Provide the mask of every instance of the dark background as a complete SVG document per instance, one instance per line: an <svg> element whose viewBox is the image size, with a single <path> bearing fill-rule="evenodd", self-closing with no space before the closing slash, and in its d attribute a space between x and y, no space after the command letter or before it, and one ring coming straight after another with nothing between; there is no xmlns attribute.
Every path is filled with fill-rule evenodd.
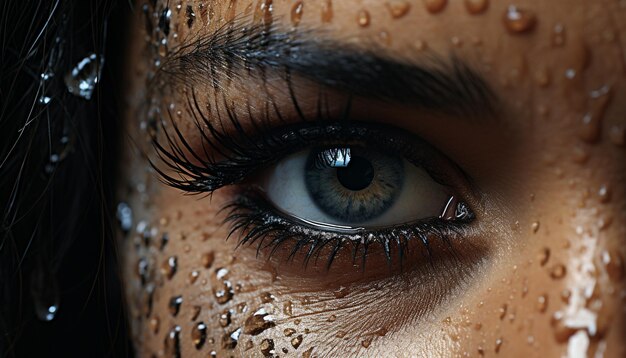
<svg viewBox="0 0 626 358"><path fill-rule="evenodd" d="M0 0L0 164L0 266L0 357L132 357L118 271L117 255L114 245L114 193L120 135L120 117L117 109L123 81L121 68L128 27L126 23L133 6L130 1L93 0ZM68 94L62 77L90 52L103 53L105 60L101 79L91 101ZM55 318L48 322L38 319L36 301L44 306L58 302L59 310ZM50 152L67 154L52 170L44 170L50 163ZM40 74L51 70L54 76L42 85ZM36 102L43 93L52 99L47 106ZM69 144L59 144L62 136L71 138Z"/></svg>

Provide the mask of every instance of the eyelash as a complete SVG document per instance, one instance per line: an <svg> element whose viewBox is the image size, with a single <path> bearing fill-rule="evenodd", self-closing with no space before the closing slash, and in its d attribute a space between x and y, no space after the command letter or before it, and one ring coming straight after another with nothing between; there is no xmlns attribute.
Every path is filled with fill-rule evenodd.
<svg viewBox="0 0 626 358"><path fill-rule="evenodd" d="M240 192L236 199L223 208L228 213L225 222L232 224L228 237L237 232L241 233L237 246L252 245L257 244L257 257L262 249L270 249L270 258L284 242L293 241L293 246L286 261L292 260L299 253L304 252L304 266L306 267L314 255L316 263L322 250L329 246L333 247L327 258L326 269L330 267L340 249L351 244L353 265L361 251L361 267L364 269L369 247L372 243L381 245L388 264L392 265L392 252L395 246L400 264L408 251L410 240L418 239L426 251L428 260L432 262L433 256L430 241L434 238L443 242L454 252L452 244L454 238L463 237L469 233L468 223L474 219L472 214L462 220L454 221L433 218L414 223L375 230L357 232L348 234L327 232L296 223L273 209L265 199L255 191ZM269 238L270 242L264 245L264 241Z"/></svg>
<svg viewBox="0 0 626 358"><path fill-rule="evenodd" d="M445 186L451 185L445 173L438 173L434 158L442 156L426 143L404 132L386 126L348 121L350 102L346 107L340 120L331 120L322 116L321 104L318 106L318 117L308 121L303 115L300 122L272 129L269 124L269 112L265 110L265 117L258 121L252 120L252 129L245 129L232 106L223 97L226 116L235 133L227 132L220 118L219 127L215 126L201 109L193 90L187 102L195 124L202 137L201 154L189 144L168 111L169 121L172 125L175 136L167 132L165 122L160 122L166 145L160 144L157 131L152 133L152 143L161 162L176 174L170 175L151 162L163 182L170 186L192 194L211 194L219 188L243 182L262 168L310 145L319 145L322 140L338 146L350 141L359 141L377 148L383 148L397 155L401 155L414 164L425 169L435 181ZM453 219L431 218L408 224L373 230L362 230L352 233L341 233L320 230L286 217L273 207L256 189L238 190L234 200L223 208L227 213L224 221L231 226L228 238L238 233L239 239L236 247L257 244L257 257L261 250L270 249L270 258L282 244L289 240L293 246L287 261L292 260L297 253L304 252L304 266L315 256L316 263L323 248L332 247L327 260L328 269L339 251L347 245L352 245L353 264L360 251L362 268L364 268L370 244L380 244L388 262L392 264L392 250L396 250L401 265L411 240L417 239L426 251L428 260L433 261L430 240L435 239L445 243L451 250L453 239L466 236L474 215L471 211L465 216ZM220 156L220 160L209 154L209 148ZM283 119L276 106L272 106L278 117Z"/></svg>

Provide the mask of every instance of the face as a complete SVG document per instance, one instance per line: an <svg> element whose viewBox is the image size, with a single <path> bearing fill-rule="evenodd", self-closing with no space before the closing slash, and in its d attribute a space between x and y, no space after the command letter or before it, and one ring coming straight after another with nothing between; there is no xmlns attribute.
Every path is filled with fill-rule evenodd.
<svg viewBox="0 0 626 358"><path fill-rule="evenodd" d="M139 4L134 16L128 53L124 157L119 188L120 250L134 342L140 356L494 356L623 356L626 352L626 291L624 285L626 222L626 5L616 1L520 1L514 5L489 0L299 1L189 1Z"/></svg>

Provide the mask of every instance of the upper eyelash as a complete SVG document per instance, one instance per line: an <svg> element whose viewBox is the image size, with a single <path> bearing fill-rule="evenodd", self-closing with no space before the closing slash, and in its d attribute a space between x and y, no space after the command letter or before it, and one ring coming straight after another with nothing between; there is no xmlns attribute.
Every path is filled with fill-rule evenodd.
<svg viewBox="0 0 626 358"><path fill-rule="evenodd" d="M417 154L415 150L429 150L430 146L426 142L419 146L415 145L418 139L396 129L394 136L384 134L380 125L360 123L345 120L349 114L349 109L344 111L342 119L334 121L324 120L320 110L315 120L308 121L302 116L298 123L272 129L265 119L259 122L251 120L253 129L249 130L244 129L237 115L224 99L228 122L232 126L234 134L227 133L221 121L218 128L201 109L194 94L187 100L197 128L202 137L201 144L202 152L190 145L168 111L174 134L168 133L163 122L161 124L166 146L162 145L157 138L157 134L153 134L153 142L157 155L165 166L172 170L176 174L168 174L154 163L152 164L163 182L172 187L194 194L209 194L221 187L241 182L254 171L310 144L319 144L320 140L332 141L361 140L380 147L400 152L414 164L425 167L434 180L444 185L448 185L434 167L424 161L432 159L433 155ZM217 160L215 155L210 154L210 149L223 158ZM385 127L384 131L392 130Z"/></svg>
<svg viewBox="0 0 626 358"><path fill-rule="evenodd" d="M241 233L236 247L257 244L257 257L261 250L271 248L269 255L270 258L280 246L288 240L293 242L293 246L287 260L293 260L295 255L307 248L304 259L305 268L314 256L317 262L320 253L325 247L332 246L326 265L328 270L340 249L347 245L352 245L352 259L355 264L357 256L361 251L361 267L364 268L369 246L373 244L379 244L383 250L389 266L392 262L392 248L395 247L400 265L408 252L408 241L418 239L426 252L428 260L432 262L433 254L430 245L431 238L435 238L443 241L454 255L455 253L451 240L455 237L462 237L466 235L469 229L466 225L474 219L472 215L463 220L451 221L445 221L438 218L431 218L408 224L375 230L365 230L350 234L323 231L304 225L297 224L277 213L257 192L247 191L237 196L237 198L223 208L227 213L225 221L231 225L228 239L237 232ZM269 243L264 243L267 238L271 239Z"/></svg>

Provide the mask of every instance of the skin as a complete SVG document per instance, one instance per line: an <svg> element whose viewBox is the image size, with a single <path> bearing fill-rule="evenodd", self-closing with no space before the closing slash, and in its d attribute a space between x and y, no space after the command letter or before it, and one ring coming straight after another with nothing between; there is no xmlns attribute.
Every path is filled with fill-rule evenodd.
<svg viewBox="0 0 626 358"><path fill-rule="evenodd" d="M502 19L508 3L492 1L484 12L472 15L461 1L451 1L437 14L427 11L423 1L410 1L408 14L395 19L382 1L333 1L333 19L323 23L320 1L305 1L299 28L323 29L330 38L367 47L375 43L390 54L412 58L430 53L455 55L474 66L501 99L496 121L488 125L381 104L355 105L373 121L384 122L421 136L470 174L481 195L470 202L477 215L475 228L457 249L466 254L460 263L413 264L401 272L396 267L388 268L380 252L371 254L365 270L354 267L344 254L329 271L322 264L302 268L301 258L286 264L284 251L268 259L266 251L255 257L256 247L235 248L237 240L225 240L229 229L218 210L236 194L236 187L217 190L211 197L189 196L160 182L142 154L155 158L142 122L146 120L151 99L159 108L183 109L175 119L190 142L198 145L200 139L185 108L183 88L155 90L147 85L156 54L146 38L144 13L135 11L128 53L125 132L133 139L125 146L119 198L131 205L136 226L142 222L154 234L147 245L134 227L127 235L120 234L120 249L133 337L139 356L176 356L176 343L181 356L262 356L268 339L273 340L274 355L285 356L581 356L626 356L626 291L623 259L626 255L626 148L623 143L626 120L626 7L615 1L520 1L516 4L532 13L537 23L522 33L512 33ZM180 13L172 8L170 52L199 34L209 34L233 14L245 16L247 1L239 1L230 13L226 1L211 2L215 16L210 22L201 21L200 3L209 8L208 1L194 1L197 16L191 29L186 27L185 3ZM223 344L223 337L243 326L260 307L269 313L274 325L257 334L242 333L232 349ZM222 90L234 103L255 96L260 85L253 80L246 84L230 84ZM273 22L289 26L292 1L273 1ZM206 325L206 342L196 350L192 331L199 321ZM215 297L225 280L232 284L234 295L226 302ZM183 300L176 316L168 308L171 297L181 295ZM364 8L370 15L368 27L359 26L357 13ZM142 285L137 267L140 259L147 263L146 282ZM286 95L278 84L270 89L281 104ZM179 325L178 343L166 342L172 328ZM589 93L605 86L611 90L595 99ZM164 265L171 256L177 258L174 274ZM220 315L231 310L230 324L221 326ZM563 24L564 38L555 35L555 25ZM218 268L229 270L223 279L216 278ZM162 234L168 234L168 244L159 249ZM211 93L213 87L200 85L200 92ZM591 126L583 121L585 114L592 114ZM304 95L311 89L305 84L298 88ZM151 310L148 305L149 289L153 287Z"/></svg>

